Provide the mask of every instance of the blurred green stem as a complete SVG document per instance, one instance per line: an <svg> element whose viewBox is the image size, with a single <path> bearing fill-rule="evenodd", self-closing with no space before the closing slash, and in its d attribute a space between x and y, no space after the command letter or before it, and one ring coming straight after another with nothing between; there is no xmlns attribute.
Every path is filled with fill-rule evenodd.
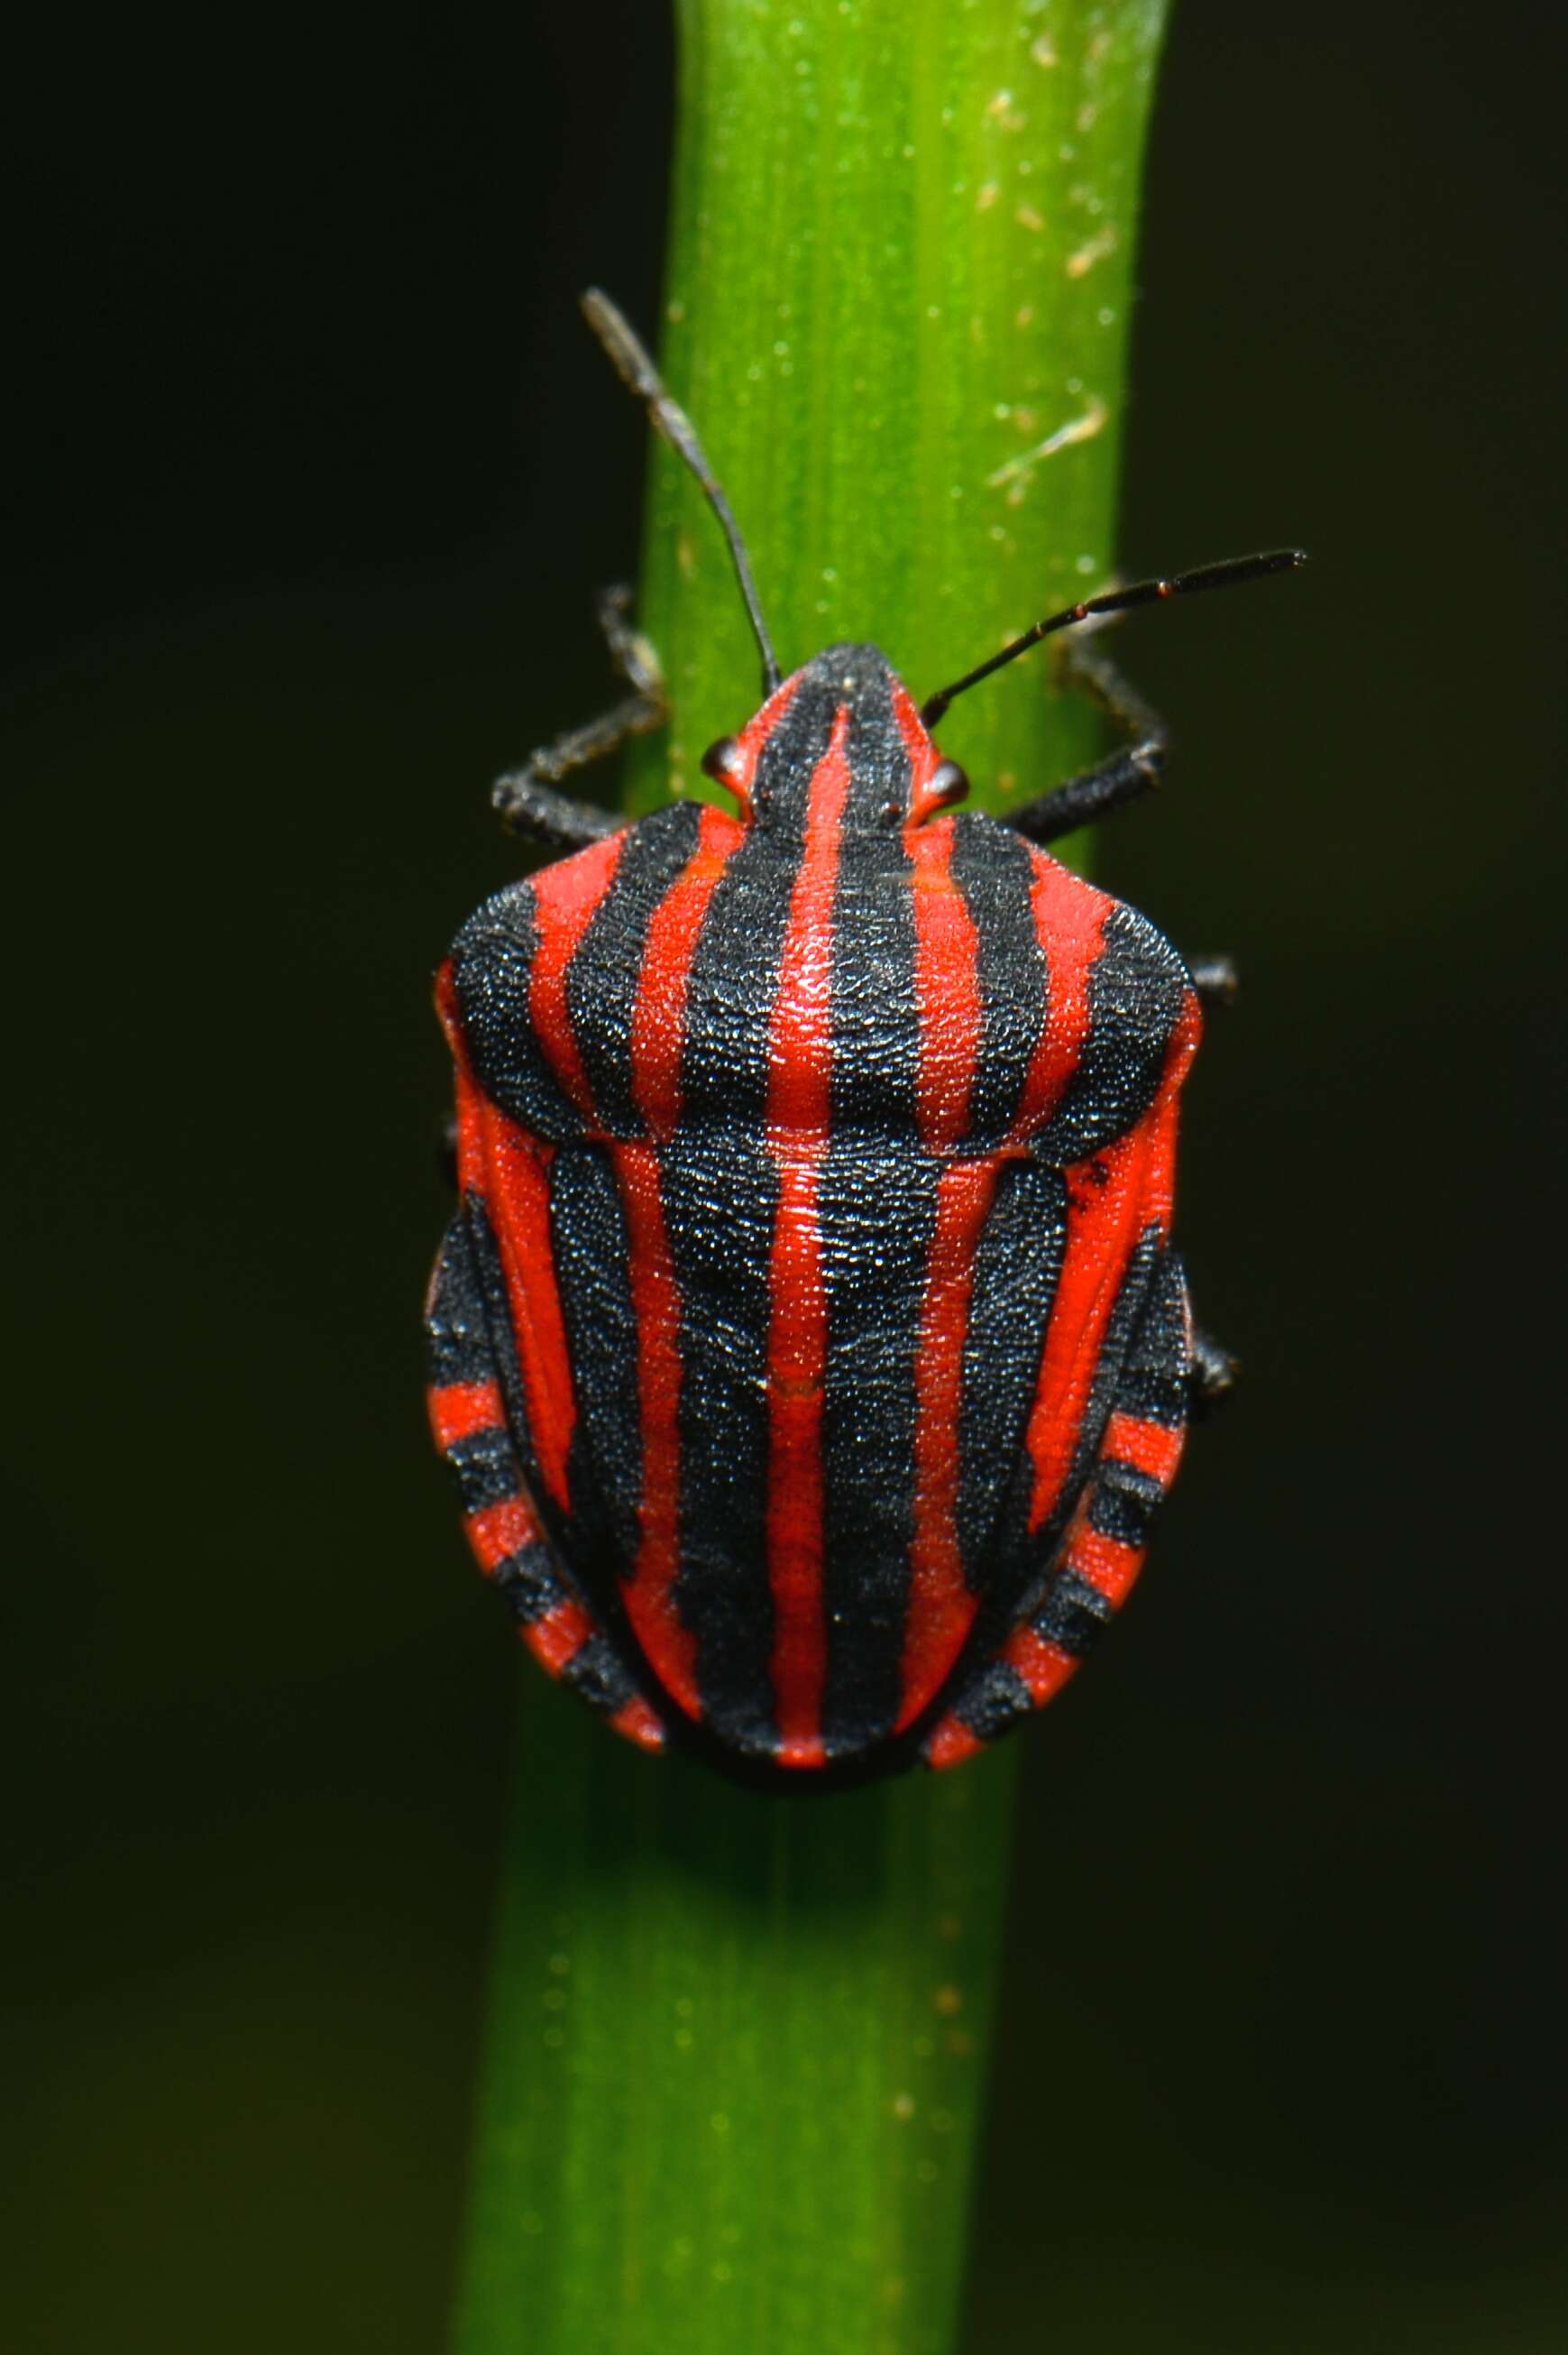
<svg viewBox="0 0 1568 2355"><path fill-rule="evenodd" d="M457 2355L944 2355L951 2347L1004 1892L1013 1761L1008 1753L844 1796L760 1799L683 1762L650 1763L529 1672L479 2132ZM879 642L921 697L1110 571L1136 191L1161 6L1006 0L681 0L680 122L663 354L673 390L689 405L749 541L764 607L786 670L838 637ZM754 709L758 665L719 538L694 489L662 448L654 460L640 616L671 682L672 729L638 751L627 788L635 810L700 787L695 757ZM957 705L941 734L993 807L1070 773L1093 749L1091 715L1053 693L1044 659L1030 659Z"/></svg>

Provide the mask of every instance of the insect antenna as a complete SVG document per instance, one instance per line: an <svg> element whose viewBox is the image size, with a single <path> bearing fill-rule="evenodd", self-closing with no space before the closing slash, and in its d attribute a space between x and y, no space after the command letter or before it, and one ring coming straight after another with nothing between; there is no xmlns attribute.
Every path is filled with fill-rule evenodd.
<svg viewBox="0 0 1568 2355"><path fill-rule="evenodd" d="M780 671L762 615L745 544L726 496L704 452L691 421L667 391L648 352L617 306L599 289L590 288L580 298L582 311L625 384L644 403L652 422L693 473L723 529L763 664L764 695L770 695L780 682Z"/></svg>
<svg viewBox="0 0 1568 2355"><path fill-rule="evenodd" d="M927 729L936 727L954 698L1015 659L1047 635L1096 616L1118 613L1183 594L1228 586L1299 567L1308 560L1305 550L1278 549L1217 562L1171 577L1147 581L1099 594L1044 618L977 667L928 698L921 708L920 717Z"/></svg>

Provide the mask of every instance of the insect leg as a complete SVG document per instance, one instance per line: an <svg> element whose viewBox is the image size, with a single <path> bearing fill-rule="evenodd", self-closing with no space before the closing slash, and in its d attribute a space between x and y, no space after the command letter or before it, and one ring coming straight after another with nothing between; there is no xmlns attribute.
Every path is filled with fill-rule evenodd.
<svg viewBox="0 0 1568 2355"><path fill-rule="evenodd" d="M665 1737L659 1718L635 1688L599 1624L556 1560L525 1488L487 1321L483 1289L466 1213L460 1209L442 1241L427 1301L426 1328L429 1359L429 1411L438 1450L457 1476L467 1539L482 1572L505 1597L516 1618L521 1637L542 1667L609 1717L616 1730L646 1749L661 1749Z"/></svg>
<svg viewBox="0 0 1568 2355"><path fill-rule="evenodd" d="M1107 658L1079 645L1066 645L1060 657L1059 671L1100 707L1133 740L1091 769L1006 813L1002 821L1030 839L1044 845L1109 815L1152 789L1160 781L1169 741L1166 724Z"/></svg>
<svg viewBox="0 0 1568 2355"><path fill-rule="evenodd" d="M1241 1369L1237 1359L1202 1327L1193 1327L1192 1345L1192 1365L1187 1386L1192 1412L1196 1416L1203 1416L1224 1401L1234 1389Z"/></svg>
<svg viewBox="0 0 1568 2355"><path fill-rule="evenodd" d="M925 1762L936 1768L956 1764L1055 1697L1124 1600L1142 1566L1152 1517L1168 1490L1181 1458L1194 1384L1195 1355L1185 1283L1179 1258L1167 1248L1152 1277L1146 1304L1125 1359L1098 1451L1075 1510L1053 1555L1042 1588L996 1651L977 1663L968 1683L921 1747Z"/></svg>
<svg viewBox="0 0 1568 2355"><path fill-rule="evenodd" d="M1229 1006L1234 1002L1240 988L1239 975L1234 962L1229 955L1221 954L1189 960L1189 972L1195 993L1203 1005Z"/></svg>
<svg viewBox="0 0 1568 2355"><path fill-rule="evenodd" d="M617 750L633 736L648 732L665 722L667 708L662 674L652 647L630 623L630 590L621 585L601 592L598 615L614 666L633 691L598 719L564 734L532 754L521 769L503 775L493 787L493 803L506 827L552 849L573 850L617 831L625 820L556 789L561 779L577 768Z"/></svg>

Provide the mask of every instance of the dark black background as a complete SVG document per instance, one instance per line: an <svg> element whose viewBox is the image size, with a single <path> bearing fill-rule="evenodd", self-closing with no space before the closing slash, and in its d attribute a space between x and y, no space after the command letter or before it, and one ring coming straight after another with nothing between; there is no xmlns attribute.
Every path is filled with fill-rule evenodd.
<svg viewBox="0 0 1568 2355"><path fill-rule="evenodd" d="M457 918L510 870L484 806L488 775L599 694L588 593L633 560L641 442L568 307L592 276L647 320L656 301L670 61L662 9L58 16L11 58L4 146L20 183L5 301L8 1099L6 1505L13 1816L5 2345L22 2355L207 2347L428 2352L440 2339L516 1663L459 1547L423 1432L411 1318L443 1203L426 1146L444 1090L426 974ZM1017 1902L970 2332L975 2350L1549 2350L1568 2337L1562 1987L1562 33L1514 4L1292 10L1181 0L1152 148L1122 552L1139 570L1299 538L1317 559L1301 582L1137 629L1136 666L1181 743L1172 789L1104 846L1105 874L1189 943L1237 950L1247 995L1212 1036L1189 1117L1182 1229L1208 1316L1247 1359L1245 1392L1194 1450L1148 1583L1107 1657L1028 1742Z"/></svg>

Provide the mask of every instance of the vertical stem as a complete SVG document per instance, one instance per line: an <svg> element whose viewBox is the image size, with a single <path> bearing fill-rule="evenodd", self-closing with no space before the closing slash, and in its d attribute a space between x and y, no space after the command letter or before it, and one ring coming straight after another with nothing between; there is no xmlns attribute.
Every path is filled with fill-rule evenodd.
<svg viewBox="0 0 1568 2355"><path fill-rule="evenodd" d="M1111 571L1137 190L1162 5L1138 0L681 0L680 119L663 355L673 390L691 408L748 538L766 612L786 671L833 640L868 637L884 647L919 698ZM693 486L661 446L654 462L641 609L672 684L671 735L641 750L631 774L633 807L705 788L695 764L707 742L742 723L756 701L757 665L722 547ZM1075 700L1053 698L1044 655L956 706L942 736L995 806L1068 773L1093 742L1093 720Z"/></svg>
<svg viewBox="0 0 1568 2355"><path fill-rule="evenodd" d="M845 1796L761 1799L682 1762L653 1764L626 1750L576 1704L529 1678L481 2122L458 2355L943 2355L950 2348L1003 1897L1013 1762L1009 1753ZM786 669L840 637L876 640L921 697L1110 571L1136 188L1161 6L1146 0L680 0L681 113L663 354L673 389L690 407L750 543L761 595ZM663 657L673 705L669 736L640 748L628 785L634 809L701 788L699 752L751 714L758 667L720 540L694 489L661 449L652 482L641 620ZM1065 775L1091 751L1091 717L1053 693L1045 659L1030 659L956 706L941 734L993 807Z"/></svg>
<svg viewBox="0 0 1568 2355"><path fill-rule="evenodd" d="M682 1761L652 1764L608 1738L577 1704L535 1689L524 1713L523 1774L480 2144L461 2355L633 2355L743 2348L751 2355L938 2355L949 2343L1003 1900L1013 1756L1003 1751L959 1773L827 1798L759 1798Z"/></svg>

